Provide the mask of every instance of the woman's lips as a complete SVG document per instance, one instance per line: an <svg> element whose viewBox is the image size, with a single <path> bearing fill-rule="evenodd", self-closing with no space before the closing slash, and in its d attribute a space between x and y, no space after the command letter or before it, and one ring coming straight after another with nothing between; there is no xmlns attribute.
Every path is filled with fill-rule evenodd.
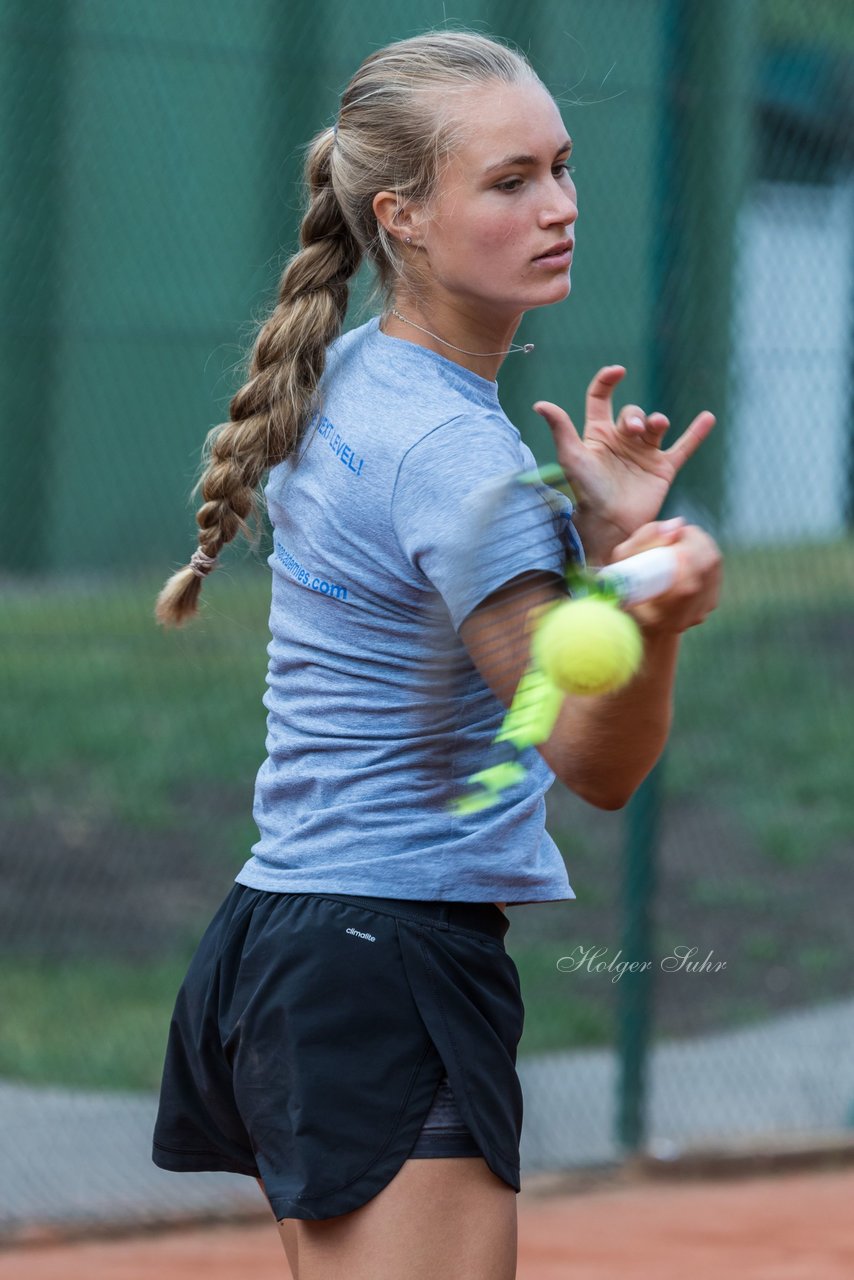
<svg viewBox="0 0 854 1280"><path fill-rule="evenodd" d="M534 259L533 262L557 269L564 269L572 263L573 242L562 242L550 250Z"/></svg>

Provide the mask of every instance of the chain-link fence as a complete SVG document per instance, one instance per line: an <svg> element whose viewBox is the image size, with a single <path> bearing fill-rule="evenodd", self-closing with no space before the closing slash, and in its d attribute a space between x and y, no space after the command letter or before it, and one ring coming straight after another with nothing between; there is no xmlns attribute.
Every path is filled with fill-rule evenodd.
<svg viewBox="0 0 854 1280"><path fill-rule="evenodd" d="M525 317L519 337L536 343L536 357L501 370L501 401L541 462L554 455L533 400L557 400L580 422L586 385L601 365L626 365L620 398L669 413L673 437L703 407L717 413L716 431L685 469L666 509L702 523L725 547L726 585L720 610L684 638L673 732L664 761L622 814L597 812L556 786L550 794L548 827L563 851L578 902L511 908L507 945L521 973L527 1013L520 1063L526 1102L522 1173L616 1159L627 1148L665 1149L753 1136L841 1130L854 1124L854 1006L848 902L854 880L854 583L852 410L854 399L854 9L831 0L662 0L478 4L159 0L115 5L102 0L4 0L0 7L0 152L7 177L1 243L3 393L0 528L2 703L0 753L0 1119L7 1155L0 1181L0 1224L214 1212L260 1203L255 1188L216 1174L176 1178L148 1164L153 1107L172 999L198 935L255 841L250 794L262 756L269 577L264 548L233 551L206 588L203 619L187 632L163 634L152 624L152 598L171 566L185 563L195 540L189 493L205 431L226 418L248 346L296 237L302 145L334 118L338 93L362 58L385 42L445 23L496 33L521 45L556 96L573 139L580 210L571 299Z"/></svg>

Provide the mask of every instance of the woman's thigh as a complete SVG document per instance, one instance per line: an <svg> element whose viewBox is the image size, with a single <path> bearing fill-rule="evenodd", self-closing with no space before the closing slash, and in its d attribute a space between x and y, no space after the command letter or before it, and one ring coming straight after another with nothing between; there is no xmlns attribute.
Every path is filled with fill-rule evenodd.
<svg viewBox="0 0 854 1280"><path fill-rule="evenodd" d="M491 1171L482 1157L415 1159L406 1160L395 1177L371 1200L348 1214L321 1220L287 1220L280 1228L295 1280L400 1280L436 1280L513 1280L516 1273L517 1239L516 1191Z"/></svg>

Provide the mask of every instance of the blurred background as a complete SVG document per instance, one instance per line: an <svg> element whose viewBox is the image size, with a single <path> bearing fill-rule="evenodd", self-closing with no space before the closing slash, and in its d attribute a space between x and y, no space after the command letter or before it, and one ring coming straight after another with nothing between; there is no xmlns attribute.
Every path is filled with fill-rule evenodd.
<svg viewBox="0 0 854 1280"><path fill-rule="evenodd" d="M556 785L549 797L549 828L563 853L578 902L511 908L507 947L520 971L527 1015L519 1065L526 1100L522 1174L606 1164L641 1150L666 1159L709 1144L780 1142L854 1129L854 959L849 906L854 885L854 7L845 0L542 0L541 4L400 0L332 5L325 0L5 0L0 1L0 154L6 189L0 238L0 696L0 1123L7 1149L0 1181L0 1228L255 1211L261 1202L246 1178L164 1174L148 1163L154 1103L173 998L197 939L255 842L250 799L264 744L269 547L231 547L205 589L202 619L182 633L161 633L151 618L156 590L195 548L192 489L204 434L223 419L294 242L302 208L302 147L335 118L338 96L359 62L380 45L436 26L469 27L519 44L556 97L573 140L580 211L571 299L526 317L518 334L537 354L501 369L501 402L541 462L554 459L549 433L530 407L537 397L561 402L581 426L586 385L604 363L628 367L618 398L669 414L674 438L703 407L715 411L718 427L684 472L664 514L682 513L711 531L726 551L726 583L719 612L684 638L674 729L663 763L622 813L596 812ZM353 292L352 324L367 318L363 281ZM619 961L647 961L646 974L620 974Z"/></svg>

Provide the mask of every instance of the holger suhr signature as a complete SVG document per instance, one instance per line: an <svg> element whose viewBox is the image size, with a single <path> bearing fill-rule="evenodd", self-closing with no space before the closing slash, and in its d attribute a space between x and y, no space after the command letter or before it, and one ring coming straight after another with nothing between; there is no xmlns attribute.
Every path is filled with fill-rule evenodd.
<svg viewBox="0 0 854 1280"><path fill-rule="evenodd" d="M557 961L558 971L572 973L582 971L590 973L608 973L612 982L617 982L627 972L631 973L648 972L653 966L654 962L650 960L636 961L622 960L622 948L608 960L608 948L577 945L569 955L560 957ZM670 954L659 959L658 966L663 972L716 973L726 969L726 960L715 960L713 950L709 950L704 959L698 960L698 947L675 946Z"/></svg>

